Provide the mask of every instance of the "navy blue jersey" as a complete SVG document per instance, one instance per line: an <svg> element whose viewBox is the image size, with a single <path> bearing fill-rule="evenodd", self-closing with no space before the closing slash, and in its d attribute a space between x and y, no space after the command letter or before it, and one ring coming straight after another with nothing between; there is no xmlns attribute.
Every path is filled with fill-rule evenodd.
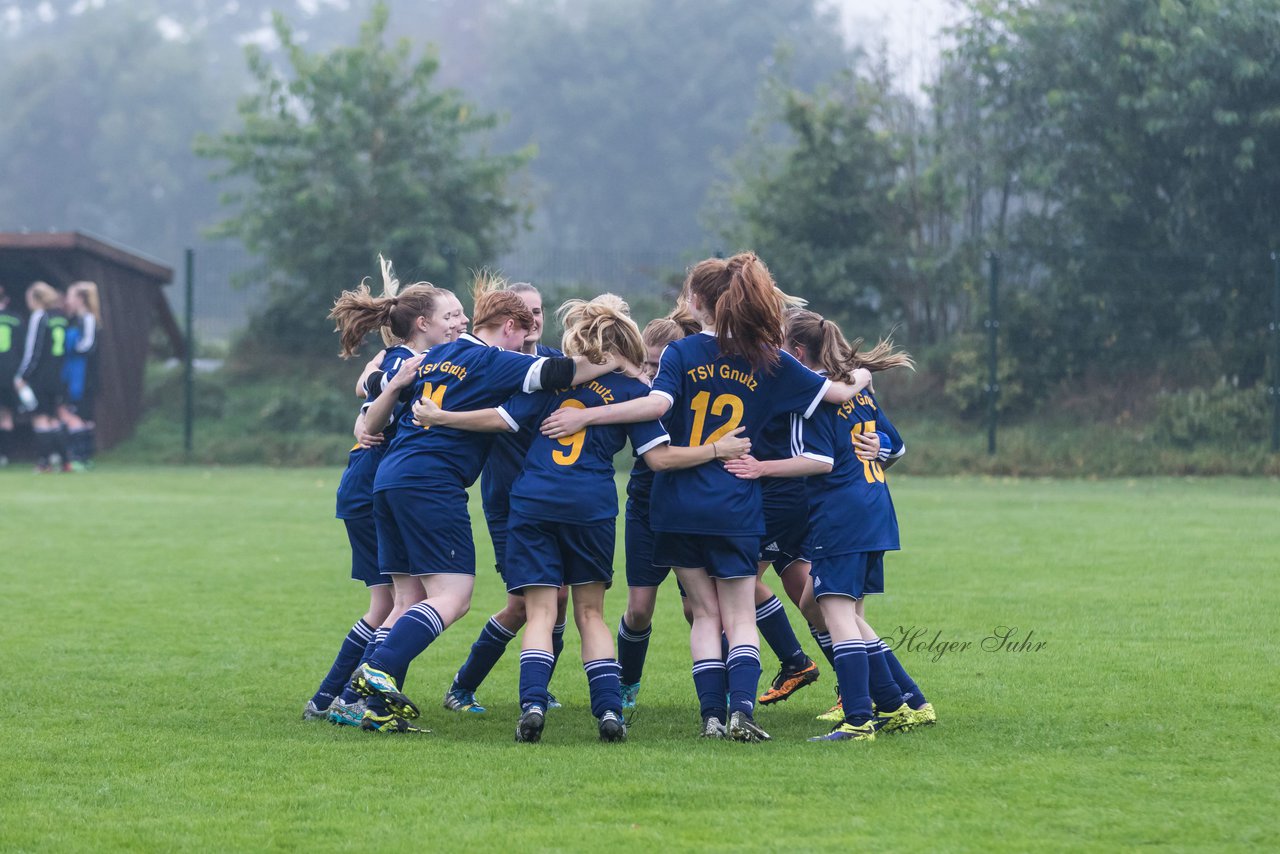
<svg viewBox="0 0 1280 854"><path fill-rule="evenodd" d="M550 439L538 432L540 424L551 412L564 407L587 408L623 402L648 395L649 387L639 380L619 373L612 373L566 390L517 396L499 410L513 428L529 434L532 441L510 495L511 514L526 518L586 525L616 518L618 510L613 457L629 440L636 456L670 440L659 421L593 426L561 439Z"/></svg>
<svg viewBox="0 0 1280 854"><path fill-rule="evenodd" d="M384 443L365 449L358 444L350 450L348 465L343 474L337 493L337 519L354 519L373 515L373 485L376 471L397 428L397 423L393 420L382 432ZM388 377L393 377L403 362L417 354L402 344L387 349L379 369L385 371ZM366 410L380 392L375 388L369 392L361 411ZM374 432L372 425L365 425L370 432Z"/></svg>
<svg viewBox="0 0 1280 854"><path fill-rule="evenodd" d="M783 352L778 365L770 371L754 371L743 357L722 355L715 335L705 332L673 342L664 349L652 393L665 397L673 403L664 421L674 444L695 447L713 443L740 426L745 427L743 435L756 444L769 420L790 413L810 415L821 401L829 382ZM764 535L764 527L760 484L756 481L740 479L727 472L719 461L713 461L688 469L658 473L655 478L650 520L655 531L729 536Z"/></svg>
<svg viewBox="0 0 1280 854"><path fill-rule="evenodd" d="M20 359L23 343L22 329L23 325L21 318L7 309L0 312L0 381L7 386L12 382Z"/></svg>
<svg viewBox="0 0 1280 854"><path fill-rule="evenodd" d="M482 504L487 518L501 518L507 516L511 486L519 474L532 437L531 431L522 430L518 432L501 434L495 436L488 458L481 475L481 490ZM557 357L565 355L559 350L538 344L536 348L536 355L542 357Z"/></svg>
<svg viewBox="0 0 1280 854"><path fill-rule="evenodd" d="M751 454L758 460L777 460L788 459L800 452L796 442L796 422L803 419L793 413L770 419L761 432L759 440L753 443ZM807 502L805 487L802 479L787 477L766 477L760 479L764 511L768 517L771 513L785 513L798 506L804 506Z"/></svg>
<svg viewBox="0 0 1280 854"><path fill-rule="evenodd" d="M439 480L469 488L479 475L493 441L493 434L473 432L440 426L425 428L413 422L412 404L415 400L429 398L442 408L453 411L465 411L498 407L516 393L538 391L543 358L493 347L466 332L456 340L433 347L419 369L409 395L404 396L396 412L398 429L378 469L374 491L422 485L423 481Z"/></svg>
<svg viewBox="0 0 1280 854"><path fill-rule="evenodd" d="M650 500L655 473L649 468L642 457L636 457L632 470L629 476L626 489L627 495L626 511L628 516L648 520L650 511Z"/></svg>
<svg viewBox="0 0 1280 854"><path fill-rule="evenodd" d="M881 409L870 391L865 391L839 405L823 403L812 417L798 425L803 456L833 464L830 474L806 478L811 517L808 544L813 558L859 552L894 550L900 548L898 525L884 470L878 461L865 461L857 459L853 438L862 433L879 432L890 441L889 456L899 456L904 448L901 437Z"/></svg>

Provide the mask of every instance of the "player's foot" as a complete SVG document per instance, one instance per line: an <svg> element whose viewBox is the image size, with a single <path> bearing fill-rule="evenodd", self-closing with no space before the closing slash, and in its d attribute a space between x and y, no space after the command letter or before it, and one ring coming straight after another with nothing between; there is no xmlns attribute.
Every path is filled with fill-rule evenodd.
<svg viewBox="0 0 1280 854"><path fill-rule="evenodd" d="M364 714L366 710L364 700L358 700L351 704L346 703L339 697L333 701L328 712L328 718L331 723L344 726L361 727Z"/></svg>
<svg viewBox="0 0 1280 854"><path fill-rule="evenodd" d="M540 740L545 724L545 710L537 705L530 705L522 712L517 725L515 736L516 742L531 743L536 743Z"/></svg>
<svg viewBox="0 0 1280 854"><path fill-rule="evenodd" d="M459 712L467 712L475 714L484 714L488 709L478 703L474 693L460 689L452 689L445 696L443 705L447 710Z"/></svg>
<svg viewBox="0 0 1280 854"><path fill-rule="evenodd" d="M548 691L547 695L548 699L547 710L562 708L562 704L557 700L555 696Z"/></svg>
<svg viewBox="0 0 1280 854"><path fill-rule="evenodd" d="M835 705L830 709L822 714L815 716L817 720L826 722L837 723L844 720L844 711L841 699L837 698Z"/></svg>
<svg viewBox="0 0 1280 854"><path fill-rule="evenodd" d="M886 734L897 732L905 732L913 728L918 723L915 714L907 704L903 703L898 708L888 712L877 713L874 719L877 731Z"/></svg>
<svg viewBox="0 0 1280 854"><path fill-rule="evenodd" d="M367 731L393 734L402 733L429 733L430 730L413 725L407 720L400 716L393 713L379 715L367 710L363 716L360 729Z"/></svg>
<svg viewBox="0 0 1280 854"><path fill-rule="evenodd" d="M39 463L34 467L34 472L38 474L51 473L54 469L47 463Z"/></svg>
<svg viewBox="0 0 1280 854"><path fill-rule="evenodd" d="M600 740L607 742L620 742L625 740L626 734L626 726L619 714L613 711L606 711L599 719L598 727Z"/></svg>
<svg viewBox="0 0 1280 854"><path fill-rule="evenodd" d="M839 723L826 735L811 737L808 741L833 741L860 740L871 741L876 739L876 725L874 721L870 720L857 725L846 722Z"/></svg>
<svg viewBox="0 0 1280 854"><path fill-rule="evenodd" d="M740 711L736 711L731 714L727 730L727 737L732 740L742 742L768 741L771 737L754 720L749 714Z"/></svg>
<svg viewBox="0 0 1280 854"><path fill-rule="evenodd" d="M937 715L931 703L926 703L918 709L911 710L915 719L914 726L930 726L937 723Z"/></svg>
<svg viewBox="0 0 1280 854"><path fill-rule="evenodd" d="M395 679L385 672L372 668L366 663L361 663L354 672L349 685L358 694L365 697L382 696L389 711L398 716L410 720L418 718L420 714L418 707L407 696L400 692Z"/></svg>
<svg viewBox="0 0 1280 854"><path fill-rule="evenodd" d="M704 719L702 728L699 734L700 738L710 738L721 739L726 737L726 727L717 716L709 716Z"/></svg>
<svg viewBox="0 0 1280 854"><path fill-rule="evenodd" d="M328 716L329 706L322 709L317 706L313 700L308 700L302 712L302 720L307 721L317 721L326 720Z"/></svg>
<svg viewBox="0 0 1280 854"><path fill-rule="evenodd" d="M818 680L820 672L815 662L810 659L806 659L806 663L801 668L792 668L782 667L772 683L771 688L758 698L761 705L767 705L786 700L800 689Z"/></svg>
<svg viewBox="0 0 1280 854"><path fill-rule="evenodd" d="M638 693L640 689L640 682L630 684L625 684L621 685L622 698L623 702L623 709L626 710L634 709L637 704Z"/></svg>

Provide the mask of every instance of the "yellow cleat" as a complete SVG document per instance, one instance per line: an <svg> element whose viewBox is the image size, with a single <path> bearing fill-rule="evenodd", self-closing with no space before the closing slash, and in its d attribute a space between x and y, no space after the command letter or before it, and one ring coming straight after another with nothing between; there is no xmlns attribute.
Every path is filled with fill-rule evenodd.
<svg viewBox="0 0 1280 854"><path fill-rule="evenodd" d="M937 715L931 703L926 703L918 709L913 710L912 714L915 719L913 726L930 726L937 723Z"/></svg>
<svg viewBox="0 0 1280 854"><path fill-rule="evenodd" d="M878 713L874 719L878 731L887 734L897 732L904 732L909 730L917 724L916 713L905 703L894 710L886 713Z"/></svg>
<svg viewBox="0 0 1280 854"><path fill-rule="evenodd" d="M831 722L833 723L843 721L845 716L841 699L837 699L837 703L826 712L817 716L816 719L820 721Z"/></svg>
<svg viewBox="0 0 1280 854"><path fill-rule="evenodd" d="M840 723L827 734L810 738L809 741L835 741L856 740L873 741L876 737L876 725L873 719L858 725L845 722Z"/></svg>

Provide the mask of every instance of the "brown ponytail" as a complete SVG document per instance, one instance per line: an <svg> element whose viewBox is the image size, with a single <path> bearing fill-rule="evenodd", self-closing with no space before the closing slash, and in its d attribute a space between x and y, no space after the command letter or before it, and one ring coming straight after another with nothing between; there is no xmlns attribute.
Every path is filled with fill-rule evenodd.
<svg viewBox="0 0 1280 854"><path fill-rule="evenodd" d="M838 324L812 311L800 310L789 313L786 325L786 342L792 347L803 346L810 362L825 371L830 378L851 383L853 370L863 367L875 373L897 367L915 368L912 357L904 351L896 351L890 339L883 339L865 355L858 352L864 341L860 337L851 343L846 340Z"/></svg>
<svg viewBox="0 0 1280 854"><path fill-rule="evenodd" d="M707 259L694 266L687 279L686 290L697 296L702 307L712 318L716 326L720 350L723 354L742 356L754 370L773 368L779 360L778 352L783 342L782 333L784 305L782 292L777 288L766 266L752 251L738 254L729 259Z"/></svg>
<svg viewBox="0 0 1280 854"><path fill-rule="evenodd" d="M346 359L357 353L368 334L383 327L389 327L392 336L401 341L411 337L417 317L432 317L440 301L448 292L426 283L418 283L408 286L394 296L374 297L363 281L355 291L343 291L328 316L335 321L335 330L340 334L341 356Z"/></svg>
<svg viewBox="0 0 1280 854"><path fill-rule="evenodd" d="M507 289L505 279L493 272L481 269L474 277L472 291L474 303L472 326L476 331L485 328L500 327L509 319L514 321L518 327L528 331L534 327L535 321L533 314L516 292Z"/></svg>

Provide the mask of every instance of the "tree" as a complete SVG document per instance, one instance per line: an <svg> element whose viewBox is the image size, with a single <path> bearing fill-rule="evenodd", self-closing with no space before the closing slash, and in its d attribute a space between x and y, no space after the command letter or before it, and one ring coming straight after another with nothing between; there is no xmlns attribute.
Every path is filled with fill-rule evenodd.
<svg viewBox="0 0 1280 854"><path fill-rule="evenodd" d="M241 129L197 142L199 154L226 163L219 177L230 182L223 199L238 211L217 228L218 235L237 237L262 258L262 272L272 286L270 304L257 321L256 332L294 348L329 351L325 316L334 296L375 270L379 252L395 260L403 278L426 278L446 286L458 286L463 268L487 264L510 238L524 209L508 195L508 183L527 155L490 156L482 145L482 134L496 125L495 117L477 112L456 92L432 86L439 63L431 53L414 61L407 41L384 45L388 16L386 4L377 3L355 46L310 55L301 49L285 21L277 15L273 24L288 65L288 74L276 70L260 49L248 48L249 65L257 91L239 104Z"/></svg>

